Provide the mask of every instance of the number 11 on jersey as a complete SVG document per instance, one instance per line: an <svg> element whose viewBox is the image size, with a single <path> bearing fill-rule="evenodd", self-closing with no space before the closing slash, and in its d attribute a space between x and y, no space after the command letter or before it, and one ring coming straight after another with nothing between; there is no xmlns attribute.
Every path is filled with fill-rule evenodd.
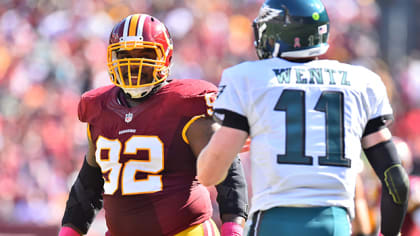
<svg viewBox="0 0 420 236"><path fill-rule="evenodd" d="M285 89L281 95L274 108L275 111L282 111L286 113L286 142L284 155L277 155L277 162L281 164L294 164L313 165L313 158L310 156L305 156L305 135L306 131L305 120L306 120L305 113L305 92L300 90ZM351 167L351 159L345 158L344 151L344 97L343 93L336 91L324 91L318 100L314 110L325 113L325 127L326 133L325 137L326 155L319 158L319 165L346 167Z"/></svg>

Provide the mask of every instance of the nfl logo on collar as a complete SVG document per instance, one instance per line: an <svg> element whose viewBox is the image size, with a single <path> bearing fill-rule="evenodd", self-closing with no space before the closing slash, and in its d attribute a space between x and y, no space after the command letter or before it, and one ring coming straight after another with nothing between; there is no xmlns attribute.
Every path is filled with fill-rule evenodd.
<svg viewBox="0 0 420 236"><path fill-rule="evenodd" d="M126 114L125 117L125 122L127 123L131 122L133 117L133 113L130 112Z"/></svg>

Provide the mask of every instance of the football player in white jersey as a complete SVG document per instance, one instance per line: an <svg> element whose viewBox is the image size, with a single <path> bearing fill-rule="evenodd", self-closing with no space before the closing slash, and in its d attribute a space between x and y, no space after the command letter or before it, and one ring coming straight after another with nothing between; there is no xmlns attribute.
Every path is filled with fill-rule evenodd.
<svg viewBox="0 0 420 236"><path fill-rule="evenodd" d="M382 184L381 211L381 233L386 236L399 234L407 206L408 190L408 179L397 154L388 126L392 119L392 109L388 100L385 87L378 75L363 67L346 64L331 60L320 60L316 58L328 51L329 19L321 0L266 0L254 22L255 44L259 60L245 62L227 69L223 73L215 106L215 117L223 125L213 136L206 148L201 152L197 164L199 181L205 185L214 185L223 180L230 164L249 136L251 140L250 150L253 193L251 205L248 235L351 235L350 219L354 217L354 197L356 179L362 148Z"/></svg>

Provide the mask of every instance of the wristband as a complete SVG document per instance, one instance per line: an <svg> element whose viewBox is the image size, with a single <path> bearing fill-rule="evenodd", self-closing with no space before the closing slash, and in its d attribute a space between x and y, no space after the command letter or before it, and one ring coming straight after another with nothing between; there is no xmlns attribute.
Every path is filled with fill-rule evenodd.
<svg viewBox="0 0 420 236"><path fill-rule="evenodd" d="M242 236L243 232L243 230L242 226L234 222L227 222L223 224L221 228L221 236Z"/></svg>
<svg viewBox="0 0 420 236"><path fill-rule="evenodd" d="M80 235L77 231L72 228L67 226L64 226L60 229L59 236L80 236Z"/></svg>

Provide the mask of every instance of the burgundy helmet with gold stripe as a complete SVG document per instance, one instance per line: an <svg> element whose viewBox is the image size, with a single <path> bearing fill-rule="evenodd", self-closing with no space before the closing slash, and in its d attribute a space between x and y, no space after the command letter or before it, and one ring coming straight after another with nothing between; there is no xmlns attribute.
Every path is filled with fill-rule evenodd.
<svg viewBox="0 0 420 236"><path fill-rule="evenodd" d="M122 88L125 92L130 94L134 98L138 98L143 97L150 93L154 87L165 81L168 76L173 52L173 46L172 39L165 25L152 16L145 14L134 14L125 18L115 25L111 33L107 52L108 71L112 82L117 86ZM137 49L151 49L155 51L156 59L148 58L118 58L117 53L123 51L130 51ZM142 71L145 67L153 68L153 81L145 81L141 79Z"/></svg>

